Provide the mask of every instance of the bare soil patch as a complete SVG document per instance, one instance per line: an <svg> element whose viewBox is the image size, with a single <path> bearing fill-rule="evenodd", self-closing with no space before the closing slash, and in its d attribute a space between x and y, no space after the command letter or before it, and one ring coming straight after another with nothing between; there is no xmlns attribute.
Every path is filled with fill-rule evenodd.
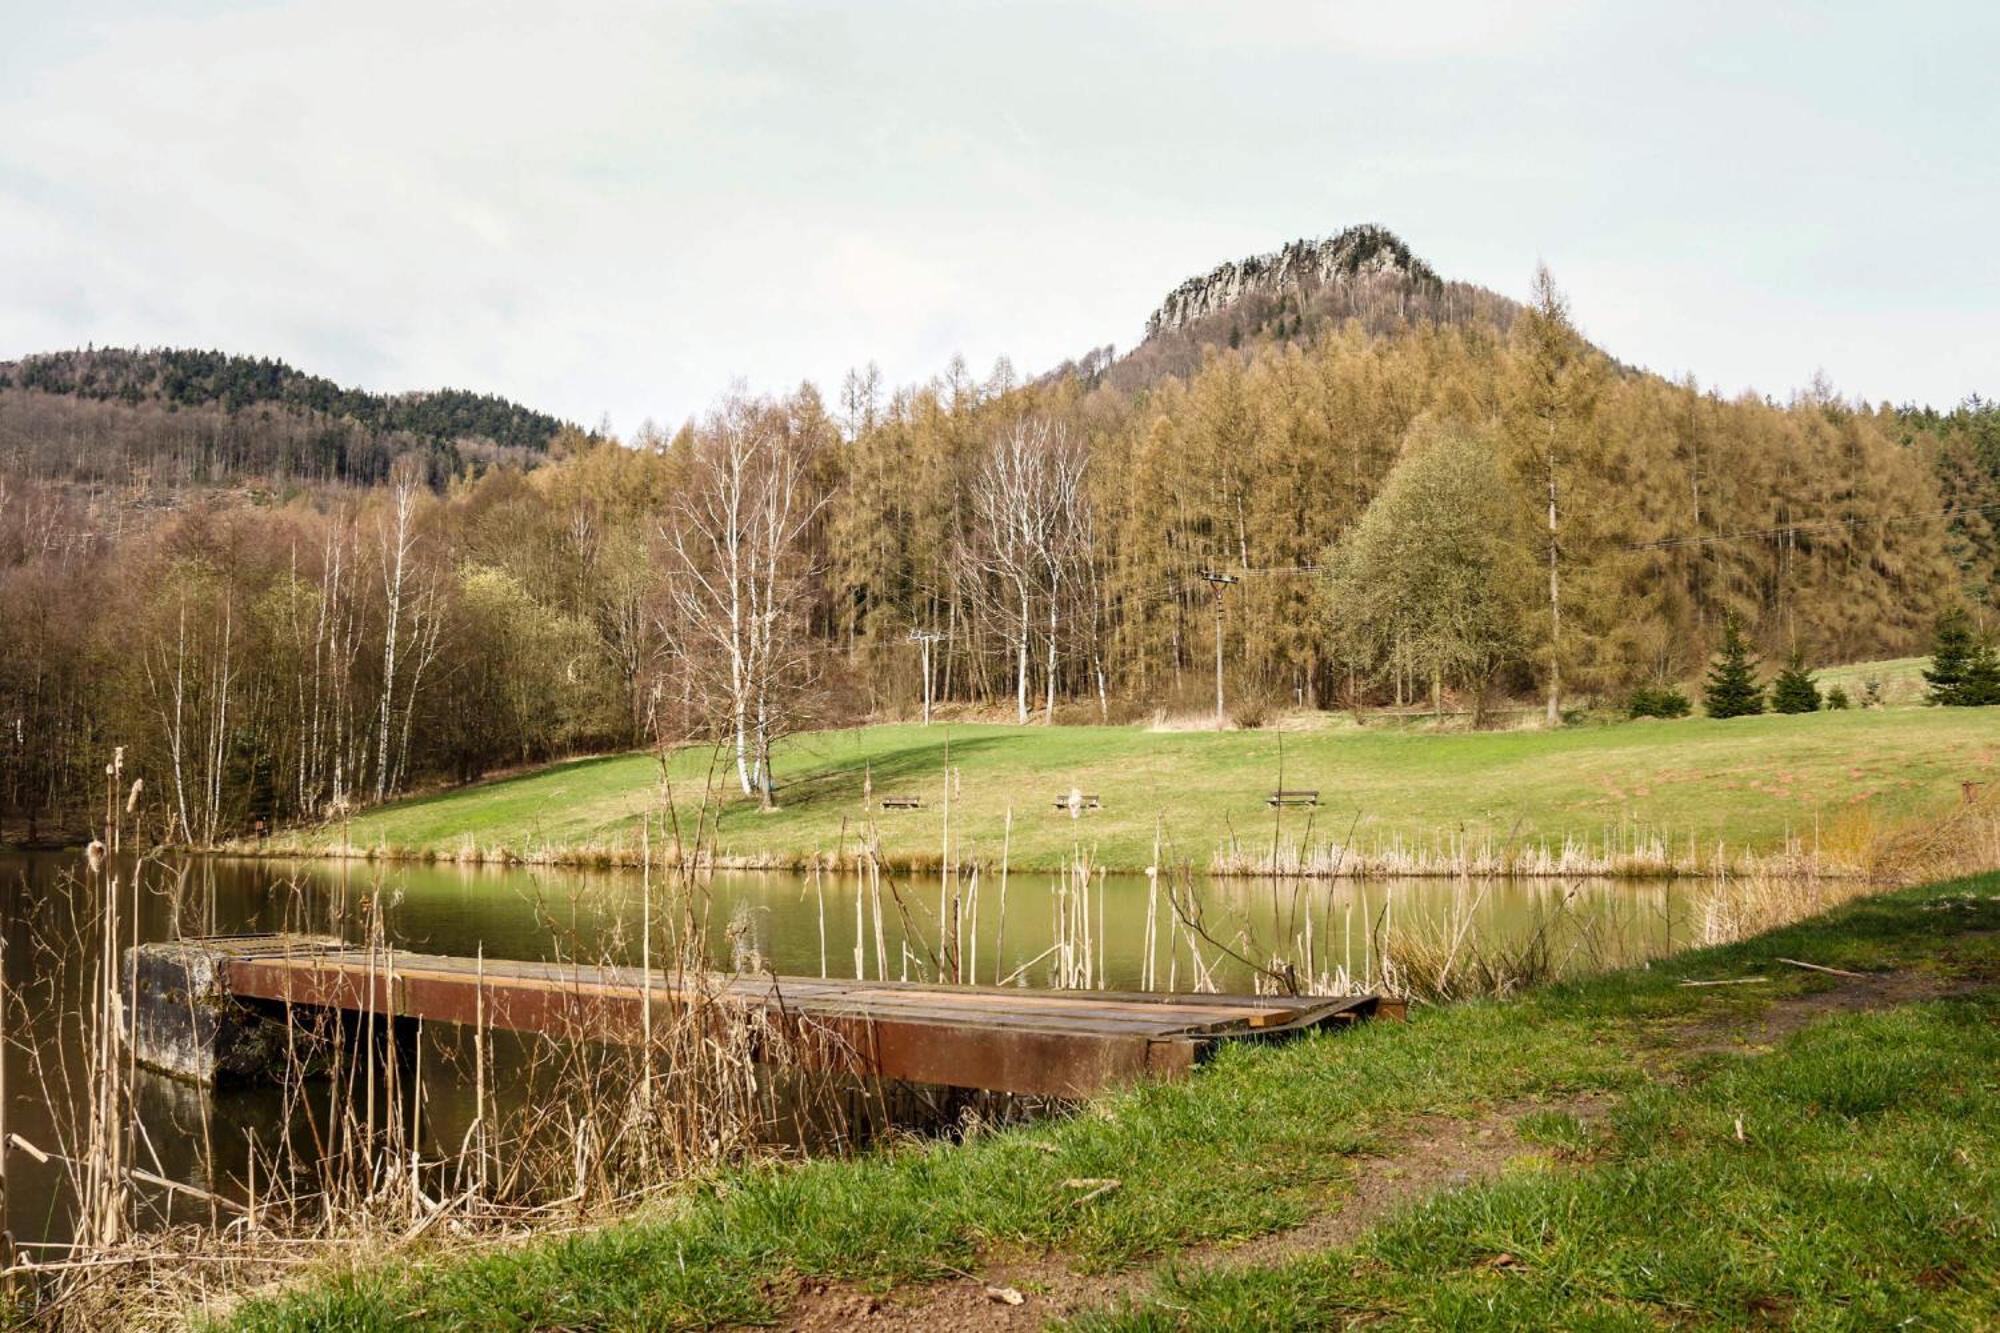
<svg viewBox="0 0 2000 1333"><path fill-rule="evenodd" d="M1340 1203L1296 1227L1235 1243L1196 1245L1168 1257L1181 1270L1273 1263L1350 1243L1373 1223L1406 1203L1497 1176L1508 1159L1524 1150L1513 1128L1516 1117L1532 1110L1558 1110L1588 1118L1599 1109L1596 1098L1578 1098L1574 1102L1509 1104L1475 1120L1428 1117L1412 1122L1407 1133L1389 1154L1356 1158L1357 1171ZM1038 1328L1050 1321L1140 1294L1151 1286L1153 1269L1143 1267L1108 1273L1078 1273L1058 1256L994 1255L974 1273L877 1295L841 1283L801 1289L783 1326L808 1333L839 1329L924 1330L945 1333L976 1329Z"/></svg>
<svg viewBox="0 0 2000 1333"><path fill-rule="evenodd" d="M1822 990L1776 998L1761 1012L1752 1016L1697 1021L1674 1034L1667 1053L1683 1056L1716 1053L1741 1053L1769 1048L1786 1037L1818 1021L1836 1015L1872 1011L1975 993L1980 987L1922 971L1908 970L1855 977L1827 977L1834 984Z"/></svg>

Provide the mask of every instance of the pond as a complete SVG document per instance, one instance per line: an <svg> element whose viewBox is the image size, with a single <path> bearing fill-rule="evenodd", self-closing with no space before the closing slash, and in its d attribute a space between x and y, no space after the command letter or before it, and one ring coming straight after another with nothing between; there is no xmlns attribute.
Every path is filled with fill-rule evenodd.
<svg viewBox="0 0 2000 1333"><path fill-rule="evenodd" d="M1367 987L1380 981L1379 941L1392 931L1419 931L1462 946L1545 936L1560 968L1612 965L1685 947L1698 929L1693 889L1670 881L1345 881L1195 880L1171 895L1142 876L1087 876L1087 889L1050 872L962 880L941 899L939 875L896 876L872 884L852 874L718 872L685 899L632 871L200 858L113 862L105 876L91 877L80 854L0 854L6 980L10 993L5 1128L52 1158L9 1152L5 1221L18 1240L61 1240L74 1226L60 1154L73 1153L87 1062L75 1018L105 950L89 906L113 873L128 904L136 872L137 932L126 918L121 943L196 934L304 929L364 940L376 908L387 942L419 951L503 958L637 961L641 920L694 906L709 960L718 969L933 980L941 964L948 978L1036 987L1073 982L1115 989L1271 989L1270 965L1283 958L1324 986ZM139 1069L132 1078L137 1119L130 1159L148 1173L235 1195L244 1173L214 1164L243 1162L295 1127L275 1089L254 1087L208 1092ZM423 1089L428 1146L449 1154L471 1116L464 1061L433 1061ZM508 1097L532 1098L532 1079L504 1080ZM161 1195L159 1216L190 1207L187 1197Z"/></svg>

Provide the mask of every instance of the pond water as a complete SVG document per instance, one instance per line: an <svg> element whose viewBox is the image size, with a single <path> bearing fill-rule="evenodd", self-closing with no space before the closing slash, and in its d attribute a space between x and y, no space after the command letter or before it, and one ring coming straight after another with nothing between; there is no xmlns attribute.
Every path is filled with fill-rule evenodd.
<svg viewBox="0 0 2000 1333"><path fill-rule="evenodd" d="M946 971L966 980L1040 986L1078 979L1086 946L1090 984L1112 988L1257 989L1259 967L1282 955L1316 978L1367 985L1380 977L1379 940L1386 931L1418 929L1471 942L1508 941L1543 931L1559 960L1581 968L1657 955L1686 945L1695 927L1690 888L1667 881L1514 882L1201 880L1183 889L1180 917L1143 876L1094 877L1085 897L1052 873L1020 873L961 884L944 906ZM388 942L408 949L485 957L637 961L641 914L674 911L674 896L630 871L194 858L138 866L138 940L162 940L184 935L307 928L362 941L375 904ZM939 965L939 876L887 876L878 891L852 874L716 873L695 897L709 958L718 967L790 974L931 979ZM0 854L0 914L10 1009L5 1128L46 1152L64 1152L85 1062L71 1018L103 947L88 925L95 884L79 854ZM267 1087L206 1091L140 1070L133 1091L140 1123L133 1157L146 1171L231 1192L235 1175L208 1163L244 1161L248 1145L286 1132L279 1096ZM61 1239L71 1228L60 1163L9 1153L5 1222L18 1239ZM447 1152L471 1117L463 1063L426 1078L426 1110L439 1152ZM113 864L128 896L136 864Z"/></svg>

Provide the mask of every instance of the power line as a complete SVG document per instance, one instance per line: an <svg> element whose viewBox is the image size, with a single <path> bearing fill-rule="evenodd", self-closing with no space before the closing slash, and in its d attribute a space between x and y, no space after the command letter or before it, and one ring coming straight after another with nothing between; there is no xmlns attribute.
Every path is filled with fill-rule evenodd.
<svg viewBox="0 0 2000 1333"><path fill-rule="evenodd" d="M1879 524L1883 525L1927 519L1945 519L2000 510L2000 503L1994 503L1871 518L1864 517L1824 520L1814 523L1788 524L1759 529L1748 529L1725 533L1674 537L1623 546L1621 550L1634 551L1701 546L1739 540L1768 538Z"/></svg>
<svg viewBox="0 0 2000 1333"><path fill-rule="evenodd" d="M1684 535L1622 545L1616 550L1630 552L1705 546L1743 540L1756 540L1878 525L1886 525L1932 519L1947 519L2000 511L2000 502L1978 505L1955 506L1933 511L1922 511L1877 517L1850 517L1710 534ZM1281 566L1235 567L1238 575L1295 575L1321 572L1322 566L1303 564ZM1207 572L1202 570L1197 577L1207 577Z"/></svg>
<svg viewBox="0 0 2000 1333"><path fill-rule="evenodd" d="M2000 511L2000 502L1884 516L1879 518L1854 517L1710 534L1671 537L1612 548L1619 553L1701 547L1738 541L1763 540L1790 535L1936 519L1946 519ZM1322 573L1326 567L1313 564L1262 566L1226 566L1222 570L1200 567L1162 586L1118 591L1106 600L1106 610L1119 611L1137 605L1183 599L1202 583L1219 584L1225 579L1233 583L1248 575L1288 576Z"/></svg>

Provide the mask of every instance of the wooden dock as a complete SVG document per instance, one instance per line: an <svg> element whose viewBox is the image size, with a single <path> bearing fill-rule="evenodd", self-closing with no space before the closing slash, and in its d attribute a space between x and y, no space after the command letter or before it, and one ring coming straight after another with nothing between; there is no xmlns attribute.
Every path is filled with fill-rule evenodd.
<svg viewBox="0 0 2000 1333"><path fill-rule="evenodd" d="M691 1008L761 1018L784 1033L810 1035L828 1060L858 1075L1011 1093L1086 1096L1118 1082L1183 1075L1225 1040L1269 1040L1380 1015L1401 1017L1402 1005L1373 995L1335 998L1044 990L754 975L679 976L636 968L468 958L355 947L319 937L263 935L200 939L138 948L131 968L144 1060L148 1010L173 1007L160 996L207 992L250 1009L287 1005L458 1024L613 1042L639 1041L651 1003L654 1021ZM149 1061L194 1077L204 1077L199 1058ZM186 1025L172 1012L160 1013L160 1030L170 1036Z"/></svg>

